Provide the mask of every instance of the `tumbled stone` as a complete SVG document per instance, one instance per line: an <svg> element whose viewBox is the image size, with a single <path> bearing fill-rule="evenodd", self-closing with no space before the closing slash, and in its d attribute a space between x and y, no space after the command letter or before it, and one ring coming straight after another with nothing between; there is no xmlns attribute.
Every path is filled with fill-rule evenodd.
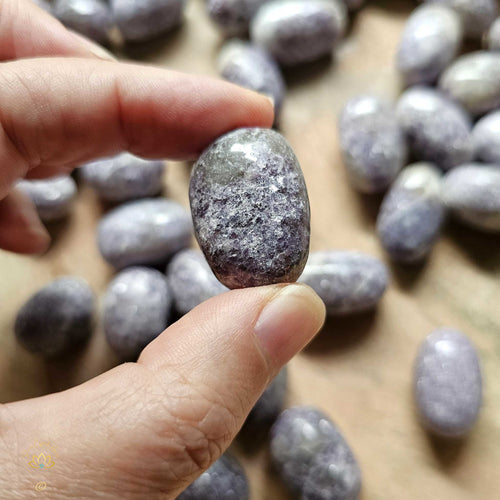
<svg viewBox="0 0 500 500"><path fill-rule="evenodd" d="M123 153L114 157L102 159L83 165L79 171L82 178L97 191L100 198L105 201L116 203L157 195L162 190L162 180L165 168L163 161L144 160L128 153Z"/></svg>
<svg viewBox="0 0 500 500"><path fill-rule="evenodd" d="M172 295L165 276L157 270L138 266L128 268L121 272L112 280L107 289L104 299L103 326L108 343L121 358L127 360L135 360L146 346L167 328L171 316L172 300Z"/></svg>
<svg viewBox="0 0 500 500"><path fill-rule="evenodd" d="M36 208L40 219L46 222L50 222L58 220L67 216L71 211L77 192L77 186L73 179L69 176L60 176L51 178L36 180L21 180L15 186L30 197Z"/></svg>
<svg viewBox="0 0 500 500"><path fill-rule="evenodd" d="M46 11L50 13L52 9L52 7L50 3L46 0L32 0L34 3Z"/></svg>
<svg viewBox="0 0 500 500"><path fill-rule="evenodd" d="M405 168L398 177L385 198L381 206L377 221L377 232L383 246L393 260L404 263L411 263L419 261L427 256L440 235L445 213L440 194L442 173L432 164L424 163L417 163Z"/></svg>
<svg viewBox="0 0 500 500"><path fill-rule="evenodd" d="M105 44L109 42L109 36L113 26L113 19L108 4L101 0L56 0L52 9L52 14L67 27L79 33L100 43Z"/></svg>
<svg viewBox="0 0 500 500"><path fill-rule="evenodd" d="M486 115L477 122L472 133L474 148L475 158L486 163L492 163L500 165L500 110L496 110Z"/></svg>
<svg viewBox="0 0 500 500"><path fill-rule="evenodd" d="M160 265L164 263L179 250L188 246L190 242L192 233L192 225L188 212L180 205L172 200L161 199L144 199L125 203L107 213L101 220L98 227L98 245L104 259L117 268L121 268L132 265Z"/></svg>
<svg viewBox="0 0 500 500"><path fill-rule="evenodd" d="M313 288L323 301L329 315L340 315L358 313L373 309L381 299L386 289L388 281L388 272L386 266L377 258L355 251L340 251L329 250L325 251L311 252L303 273L299 280Z"/></svg>
<svg viewBox="0 0 500 500"><path fill-rule="evenodd" d="M218 68L219 72L224 79L241 86L264 94L272 98L274 102L275 116L275 122L279 121L279 117L286 90L284 81L279 68L273 59L262 49L256 45L238 40L231 40L225 44L222 48L218 58Z"/></svg>
<svg viewBox="0 0 500 500"><path fill-rule="evenodd" d="M310 229L310 211L306 186L299 163L291 148L282 135L271 129L245 128L233 131L219 138L203 152L192 171L189 194L196 237L208 263L219 280L229 288L240 288L296 281L303 269L308 256Z"/></svg>
<svg viewBox="0 0 500 500"><path fill-rule="evenodd" d="M252 41L266 49L280 64L290 66L314 61L330 54L337 42L344 34L347 23L347 13L345 5L340 0L309 0L305 2L301 0L274 0L261 7L252 21L250 30Z"/></svg>
<svg viewBox="0 0 500 500"><path fill-rule="evenodd" d="M485 38L485 45L487 49L491 50L500 51L500 18L499 16L491 26Z"/></svg>
<svg viewBox="0 0 500 500"><path fill-rule="evenodd" d="M125 40L131 42L140 42L150 40L170 31L182 24L185 5L185 0L109 0L116 24Z"/></svg>
<svg viewBox="0 0 500 500"><path fill-rule="evenodd" d="M394 111L388 103L374 96L360 96L352 99L347 102L341 114L339 122L340 145L343 158L351 182L355 188L362 192L371 193L383 191L389 186L405 163L407 152L404 133L399 125Z"/></svg>
<svg viewBox="0 0 500 500"><path fill-rule="evenodd" d="M61 277L49 283L29 298L19 311L15 323L15 334L17 339L27 350L48 357L58 356L67 352L80 345L89 338L92 332L94 311L94 296L88 284L83 279L72 277Z"/></svg>
<svg viewBox="0 0 500 500"><path fill-rule="evenodd" d="M397 113L399 121L406 135L412 153L415 159L433 163L442 168L447 169L471 161L473 154L471 131L472 126L470 118L462 107L448 99L440 92L430 88L416 86L407 90L400 97L397 107Z"/></svg>
<svg viewBox="0 0 500 500"><path fill-rule="evenodd" d="M245 35L248 31L251 20L261 6L270 0L207 0L206 5L207 11L210 17L222 31L227 36Z"/></svg>
<svg viewBox="0 0 500 500"><path fill-rule="evenodd" d="M193 249L185 249L177 253L172 259L167 268L167 277L173 296L176 311L181 314L186 314L195 307L205 301L228 290L216 277L201 252Z"/></svg>
<svg viewBox="0 0 500 500"><path fill-rule="evenodd" d="M500 232L500 165L469 164L458 167L447 173L443 178L442 191L442 198L444 203L456 217L474 228L490 232Z"/></svg>
<svg viewBox="0 0 500 500"><path fill-rule="evenodd" d="M442 328L435 331L426 338L420 348L416 359L414 371L414 391L417 408L423 425L431 432L444 437L459 437L469 432L478 417L482 402L482 378L479 358L475 348L466 336L455 330L448 328Z"/></svg>
<svg viewBox="0 0 500 500"><path fill-rule="evenodd" d="M397 68L408 85L423 83L433 83L441 73L456 56L460 48L463 36L462 22L458 14L450 8L436 4L424 4L412 13L405 26L399 44L396 61Z"/></svg>
<svg viewBox="0 0 500 500"><path fill-rule="evenodd" d="M441 76L439 82L439 87L452 98L460 104L473 115L478 115L486 113L500 107L500 52L488 51L480 51L460 56Z"/></svg>
<svg viewBox="0 0 500 500"><path fill-rule="evenodd" d="M249 500L249 487L247 478L245 472L236 458L226 453L205 472L192 483L181 495L177 497L177 500Z"/></svg>

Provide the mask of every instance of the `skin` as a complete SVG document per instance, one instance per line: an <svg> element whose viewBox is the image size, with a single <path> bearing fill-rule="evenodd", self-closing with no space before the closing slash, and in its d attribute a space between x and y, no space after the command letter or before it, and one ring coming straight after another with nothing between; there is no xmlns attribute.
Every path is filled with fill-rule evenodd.
<svg viewBox="0 0 500 500"><path fill-rule="evenodd" d="M238 431L258 397L283 365L309 342L324 322L324 306L317 296L305 285L277 285L224 293L200 305L160 335L142 353L137 363L127 363L71 390L35 399L0 405L0 433L3 445L0 451L0 490L5 498L37 498L34 478L20 450L28 449L35 441L47 441L57 449L58 460L50 475L50 499L114 499L173 499L222 454ZM194 158L211 141L231 129L243 126L271 127L273 117L272 107L266 98L227 83L151 68L112 62L92 44L69 32L39 8L25 0L1 2L0 51L4 63L0 70L0 161L4 167L0 181L0 248L27 253L42 252L50 241L29 200L11 187L21 177L40 177L68 171L80 163L126 150L144 157ZM29 59L36 56L54 57L64 55L69 59ZM51 114L42 111L50 104Z"/></svg>

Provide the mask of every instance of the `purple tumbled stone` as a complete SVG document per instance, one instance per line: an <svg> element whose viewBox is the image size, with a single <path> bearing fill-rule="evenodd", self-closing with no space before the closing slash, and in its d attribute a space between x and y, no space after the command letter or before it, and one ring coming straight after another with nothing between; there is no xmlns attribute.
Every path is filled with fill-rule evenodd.
<svg viewBox="0 0 500 500"><path fill-rule="evenodd" d="M98 227L98 243L101 253L106 260L116 268L121 268L133 265L157 265L164 264L172 255L189 245L192 234L192 224L188 212L180 205L172 200L160 199L144 199L125 203L107 213L101 220Z"/></svg>
<svg viewBox="0 0 500 500"><path fill-rule="evenodd" d="M203 152L192 171L189 194L196 238L210 266L219 280L229 288L240 288L295 281L300 275L306 262L309 248L310 224L310 212L307 191L300 165L291 148L281 134L270 129L247 128L235 130L219 138Z"/></svg>
<svg viewBox="0 0 500 500"><path fill-rule="evenodd" d="M427 256L440 235L445 213L440 194L442 174L433 164L423 163L416 163L405 168L400 174L386 196L381 206L377 221L377 232L383 246L393 260L404 263L411 263L419 261Z"/></svg>
<svg viewBox="0 0 500 500"><path fill-rule="evenodd" d="M49 357L61 355L81 344L90 337L93 328L94 306L94 296L88 284L83 279L72 277L61 277L49 283L33 295L22 307L18 313L15 324L15 333L18 340L27 350Z"/></svg>
<svg viewBox="0 0 500 500"><path fill-rule="evenodd" d="M373 309L378 303L386 290L388 279L388 272L386 266L377 258L356 251L338 251L328 250L311 253L299 281L309 285L320 297L324 301L328 315L340 315L358 313Z"/></svg>
<svg viewBox="0 0 500 500"><path fill-rule="evenodd" d="M218 460L205 472L194 481L181 495L177 497L177 500L248 500L250 495L248 481L245 472L236 458L226 453Z"/></svg>
<svg viewBox="0 0 500 500"><path fill-rule="evenodd" d="M473 130L472 134L474 146L475 157L476 159L486 163L492 163L500 165L500 110L496 110L486 115L477 122Z"/></svg>
<svg viewBox="0 0 500 500"><path fill-rule="evenodd" d="M487 49L491 50L500 51L500 18L499 16L491 26L485 38L484 43Z"/></svg>
<svg viewBox="0 0 500 500"><path fill-rule="evenodd" d="M403 166L406 159L407 153L404 134L398 122L394 111L390 105L377 97L367 95L355 97L347 102L342 111L339 121L340 146L345 166L353 186L361 192L370 193L383 191L389 186Z"/></svg>
<svg viewBox="0 0 500 500"><path fill-rule="evenodd" d="M432 432L438 435L446 437L459 437L465 435L473 426L478 416L482 402L482 380L480 362L475 348L465 335L455 330L447 328L443 328L435 331L426 338L420 348L416 359L414 371L414 392L417 408L423 425Z"/></svg>

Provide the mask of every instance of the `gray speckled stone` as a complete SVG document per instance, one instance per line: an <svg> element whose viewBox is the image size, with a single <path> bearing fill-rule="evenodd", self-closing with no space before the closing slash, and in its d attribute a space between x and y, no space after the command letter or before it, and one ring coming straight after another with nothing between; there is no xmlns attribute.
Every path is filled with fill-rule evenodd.
<svg viewBox="0 0 500 500"><path fill-rule="evenodd" d="M311 286L324 302L329 315L340 315L358 313L372 309L378 304L386 289L388 281L388 272L386 266L377 258L355 251L340 251L328 250L311 253L303 273L299 281Z"/></svg>
<svg viewBox="0 0 500 500"><path fill-rule="evenodd" d="M471 161L473 154L471 131L472 126L470 118L462 107L448 99L440 92L430 88L417 86L406 90L399 99L397 107L397 113L399 121L406 134L411 151L415 159L430 162L446 169Z"/></svg>
<svg viewBox="0 0 500 500"><path fill-rule="evenodd" d="M247 128L233 131L219 138L203 152L192 171L189 194L196 237L210 266L220 281L230 288L240 288L295 281L300 275L306 262L309 248L310 224L310 214L307 190L300 166L291 148L281 134L270 129Z"/></svg>
<svg viewBox="0 0 500 500"><path fill-rule="evenodd" d="M444 203L459 219L475 228L490 232L500 232L500 165L469 164L455 168L444 176L442 187L442 198Z"/></svg>
<svg viewBox="0 0 500 500"><path fill-rule="evenodd" d="M124 39L130 42L140 42L149 40L157 37L174 29L182 23L185 4L185 0L109 0L115 21Z"/></svg>
<svg viewBox="0 0 500 500"><path fill-rule="evenodd" d="M40 219L46 222L51 222L66 217L71 211L77 192L77 186L73 179L69 176L59 176L54 178L35 180L21 180L15 186L30 197L36 207Z"/></svg>
<svg viewBox="0 0 500 500"><path fill-rule="evenodd" d="M123 153L113 157L99 160L83 165L79 171L82 178L96 190L101 199L110 202L117 203L157 195L162 190L162 180L165 168L164 162L160 160L154 161L144 160L128 153Z"/></svg>
<svg viewBox="0 0 500 500"><path fill-rule="evenodd" d="M146 199L134 201L123 204L107 213L101 220L98 227L98 244L102 255L111 264L117 268L121 268L132 265L159 265L165 262L178 251L188 246L192 235L192 225L188 212L180 205L172 200L161 199Z"/></svg>
<svg viewBox="0 0 500 500"><path fill-rule="evenodd" d="M389 186L403 166L407 155L407 151L404 133L399 125L394 111L388 103L374 96L359 96L348 101L344 107L340 117L339 124L340 143L343 159L353 186L361 192L370 193L383 191Z"/></svg>
<svg viewBox="0 0 500 500"><path fill-rule="evenodd" d="M207 0L206 5L209 16L213 20L226 36L232 36L243 35L248 32L249 25L251 20L261 6L270 0Z"/></svg>
<svg viewBox="0 0 500 500"><path fill-rule="evenodd" d="M167 269L167 278L174 297L175 310L181 314L185 314L201 303L215 296L228 291L227 287L220 283L210 268L204 256L200 251L192 249L185 249L177 253L170 262Z"/></svg>
<svg viewBox="0 0 500 500"><path fill-rule="evenodd" d="M331 53L336 43L344 34L347 22L347 11L345 5L337 0L309 0L305 2L301 0L274 0L261 7L252 21L250 30L252 41L263 47L281 64L290 66L314 61Z"/></svg>
<svg viewBox="0 0 500 500"><path fill-rule="evenodd" d="M176 500L249 500L249 487L245 472L236 458L226 453L205 472L180 495Z"/></svg>
<svg viewBox="0 0 500 500"><path fill-rule="evenodd" d="M279 117L286 90L284 81L278 66L272 58L261 48L252 44L238 40L231 40L224 45L219 53L218 62L218 70L222 77L231 82L269 96L273 99L275 111L275 122L279 122Z"/></svg>
<svg viewBox="0 0 500 500"><path fill-rule="evenodd" d="M473 115L480 115L491 111L500 106L500 52L488 51L480 51L461 56L440 76L439 87L446 93L460 104Z"/></svg>
<svg viewBox="0 0 500 500"><path fill-rule="evenodd" d="M433 83L439 75L456 56L459 50L463 37L462 23L458 14L450 8L441 5L425 4L413 12L406 24L399 43L396 61L397 67L406 83L410 85L422 83Z"/></svg>
<svg viewBox="0 0 500 500"><path fill-rule="evenodd" d="M406 167L400 174L383 201L377 220L377 232L383 247L396 262L411 263L419 261L427 256L440 235L445 212L440 195L442 173L433 164L423 163L419 163Z"/></svg>
<svg viewBox="0 0 500 500"><path fill-rule="evenodd" d="M499 16L491 26L484 40L484 44L487 49L491 50L500 51L500 18Z"/></svg>
<svg viewBox="0 0 500 500"><path fill-rule="evenodd" d="M83 279L72 277L61 277L49 283L29 298L18 313L15 324L15 332L17 339L27 350L49 357L61 355L81 344L90 337L93 327L94 305L94 296L88 284Z"/></svg>
<svg viewBox="0 0 500 500"><path fill-rule="evenodd" d="M156 270L143 267L131 267L121 272L112 280L107 289L104 299L103 326L108 343L121 358L128 360L135 360L143 349L153 340L167 328L170 319L172 302L172 295L164 275Z"/></svg>
<svg viewBox="0 0 500 500"><path fill-rule="evenodd" d="M500 164L500 110L496 110L486 115L477 122L473 130L472 134L474 146L475 158L486 163Z"/></svg>
<svg viewBox="0 0 500 500"><path fill-rule="evenodd" d="M108 4L100 0L56 0L52 9L52 14L58 19L67 27L84 35L100 43L105 44L109 42L109 35L113 25L113 19Z"/></svg>
<svg viewBox="0 0 500 500"><path fill-rule="evenodd" d="M446 437L460 437L470 431L478 416L482 402L482 379L479 359L476 350L468 338L458 331L446 327L435 331L426 338L420 348L416 359L414 371L414 391L417 408L424 426L435 434Z"/></svg>

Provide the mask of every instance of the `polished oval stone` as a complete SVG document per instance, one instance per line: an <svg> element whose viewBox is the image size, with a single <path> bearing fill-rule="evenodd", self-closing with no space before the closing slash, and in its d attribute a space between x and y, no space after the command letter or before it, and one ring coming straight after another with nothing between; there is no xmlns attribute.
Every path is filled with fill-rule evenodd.
<svg viewBox="0 0 500 500"><path fill-rule="evenodd" d="M192 170L189 194L196 238L211 268L222 283L232 289L295 281L300 275L306 262L309 248L310 224L310 211L306 186L298 160L284 137L276 131L256 128L237 129L219 138L203 152Z"/></svg>
<svg viewBox="0 0 500 500"><path fill-rule="evenodd" d="M442 168L447 169L471 161L473 154L471 131L472 126L470 118L461 106L454 103L438 91L430 88L417 86L406 90L399 99L397 106L397 113L399 121L406 135L412 153L415 159L433 163Z"/></svg>
<svg viewBox="0 0 500 500"><path fill-rule="evenodd" d="M61 277L51 282L32 295L19 311L15 323L15 334L17 339L27 350L48 357L59 356L81 345L90 337L93 328L94 308L94 296L88 284L82 279L74 277Z"/></svg>
<svg viewBox="0 0 500 500"><path fill-rule="evenodd" d="M476 159L486 163L491 163L500 165L500 110L497 110L490 113L479 120L474 127L472 135L473 139L475 155Z"/></svg>
<svg viewBox="0 0 500 500"><path fill-rule="evenodd" d="M500 165L469 164L455 168L444 176L442 187L442 198L444 203L456 217L474 228L490 232L500 232Z"/></svg>
<svg viewBox="0 0 500 500"><path fill-rule="evenodd" d="M205 301L213 297L229 290L217 279L200 250L186 249L177 253L172 259L167 268L167 277L173 296L176 311L182 315L187 313L195 307Z"/></svg>
<svg viewBox="0 0 500 500"><path fill-rule="evenodd" d="M458 102L473 115L478 115L486 113L500 107L500 52L488 51L480 51L461 56L443 73L439 81L439 87L452 98Z"/></svg>
<svg viewBox="0 0 500 500"><path fill-rule="evenodd" d="M226 453L188 487L181 495L177 497L177 500L248 500L250 495L248 481L245 472L236 458Z"/></svg>
<svg viewBox="0 0 500 500"><path fill-rule="evenodd" d="M261 6L270 0L207 0L206 5L207 11L210 17L226 36L232 36L245 35L248 31L251 20Z"/></svg>
<svg viewBox="0 0 500 500"><path fill-rule="evenodd" d="M351 182L355 188L362 192L368 193L381 192L389 186L405 163L407 152L404 134L398 122L394 111L388 103L376 97L366 95L353 98L348 101L344 107L339 120L339 131L342 156Z"/></svg>
<svg viewBox="0 0 500 500"><path fill-rule="evenodd" d="M111 9L116 23L124 39L129 42L141 42L153 39L172 30L182 24L185 5L185 0L110 0Z"/></svg>
<svg viewBox="0 0 500 500"><path fill-rule="evenodd" d="M138 266L128 268L122 271L112 280L107 289L104 299L103 326L106 337L109 344L119 357L125 360L136 360L142 350L153 340L166 329L170 321L172 305L172 295L165 276L157 270Z"/></svg>
<svg viewBox="0 0 500 500"><path fill-rule="evenodd" d="M499 16L491 26L485 38L485 46L490 50L500 51L500 18Z"/></svg>
<svg viewBox="0 0 500 500"><path fill-rule="evenodd" d="M396 65L406 84L410 85L422 83L433 83L441 73L456 56L460 48L463 37L462 23L458 14L450 8L441 5L425 4L412 13L405 26L399 44L396 61Z"/></svg>
<svg viewBox="0 0 500 500"><path fill-rule="evenodd" d="M34 3L46 11L50 13L52 9L52 7L50 3L46 0L32 0Z"/></svg>
<svg viewBox="0 0 500 500"><path fill-rule="evenodd" d="M164 162L160 160L154 161L142 159L128 153L123 153L114 157L102 159L85 164L79 170L81 176L88 184L94 188L101 199L108 202L116 203L153 196L159 194L162 188L162 182L165 169Z"/></svg>
<svg viewBox="0 0 500 500"><path fill-rule="evenodd" d="M418 163L406 167L398 177L383 201L377 220L377 232L383 246L393 260L404 263L411 263L419 261L427 256L440 235L445 215L445 210L441 200L441 173L433 164L423 163Z"/></svg>
<svg viewBox="0 0 500 500"><path fill-rule="evenodd" d="M98 244L102 255L109 263L117 268L121 268L132 265L158 265L163 264L178 251L189 246L192 234L192 225L188 212L180 205L172 200L161 199L144 199L125 203L107 213L101 220L98 227Z"/></svg>
<svg viewBox="0 0 500 500"><path fill-rule="evenodd" d="M222 77L228 81L271 97L274 103L275 115L275 122L278 122L283 101L285 96L286 88L280 69L274 60L261 48L253 44L237 40L232 40L224 44L219 54L218 61L218 70Z"/></svg>
<svg viewBox="0 0 500 500"><path fill-rule="evenodd" d="M30 197L34 204L41 220L45 222L52 222L66 217L70 212L77 194L77 186L73 179L69 176L60 176L51 178L36 180L21 180L15 186Z"/></svg>
<svg viewBox="0 0 500 500"><path fill-rule="evenodd" d="M250 30L252 41L266 49L280 64L290 66L314 61L332 53L335 44L344 34L347 23L347 11L345 6L340 0L309 0L305 2L301 0L274 0L261 7L252 21Z"/></svg>
<svg viewBox="0 0 500 500"><path fill-rule="evenodd" d="M348 251L326 250L311 253L299 281L308 285L317 293L324 302L329 315L340 315L358 313L373 309L378 304L386 289L388 282L388 272L386 266L377 258L355 251Z"/></svg>
<svg viewBox="0 0 500 500"><path fill-rule="evenodd" d="M416 403L423 425L433 433L446 437L460 437L470 431L478 416L482 402L482 379L479 359L475 348L466 336L455 330L447 328L443 328L435 331L426 338L420 348L416 359L414 371L414 390Z"/></svg>

